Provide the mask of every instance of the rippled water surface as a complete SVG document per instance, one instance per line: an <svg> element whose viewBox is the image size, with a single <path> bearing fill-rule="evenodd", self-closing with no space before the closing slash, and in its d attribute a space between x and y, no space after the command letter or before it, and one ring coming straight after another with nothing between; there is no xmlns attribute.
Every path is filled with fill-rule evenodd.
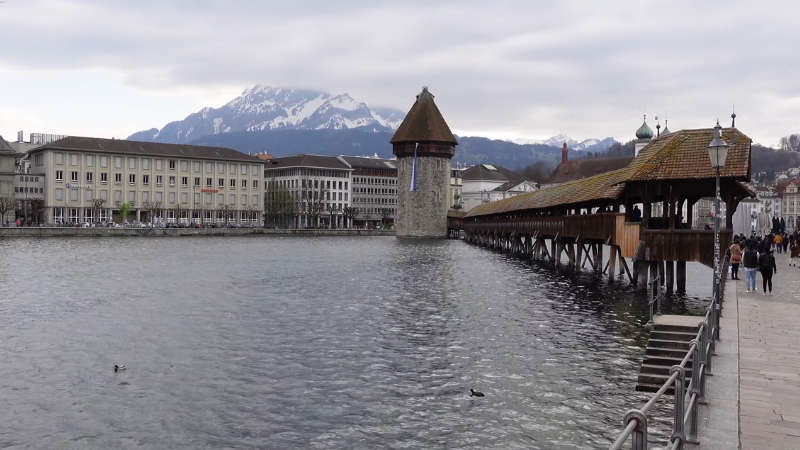
<svg viewBox="0 0 800 450"><path fill-rule="evenodd" d="M648 396L633 392L645 341L645 305L634 291L620 283L610 287L606 281L504 256L457 241L405 242L390 238L340 237L318 238L218 238L0 239L0 448L87 449L135 448L206 448L343 449L406 448L527 449L606 448L620 430L623 412L641 405ZM690 284L701 286L706 272L690 270ZM696 309L696 300L680 298L676 309ZM487 393L484 399L469 398L470 387ZM127 364L127 371L114 374L113 364Z"/></svg>

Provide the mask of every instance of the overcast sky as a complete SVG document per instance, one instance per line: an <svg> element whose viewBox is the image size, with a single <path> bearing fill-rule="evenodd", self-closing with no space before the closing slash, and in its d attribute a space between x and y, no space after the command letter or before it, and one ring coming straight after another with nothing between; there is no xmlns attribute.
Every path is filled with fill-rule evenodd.
<svg viewBox="0 0 800 450"><path fill-rule="evenodd" d="M422 86L428 86L450 127L456 134L508 138L544 138L563 133L578 139L612 137L624 142L632 138L646 111L648 123L655 130L654 116L668 118L670 129L711 127L717 118L727 127L734 102L738 127L758 143L776 145L781 136L800 132L800 61L798 57L800 1L628 1L579 1L293 0L5 0L0 6L0 133L8 139L16 138L16 131L35 132L120 138L183 118L205 106L219 107L255 84L346 93L371 107L387 106L408 110Z"/></svg>

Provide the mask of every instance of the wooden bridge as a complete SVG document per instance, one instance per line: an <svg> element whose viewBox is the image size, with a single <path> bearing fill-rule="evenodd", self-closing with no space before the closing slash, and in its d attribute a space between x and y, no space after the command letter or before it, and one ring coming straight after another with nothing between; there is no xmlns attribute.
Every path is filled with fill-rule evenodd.
<svg viewBox="0 0 800 450"><path fill-rule="evenodd" d="M715 171L711 165L707 148L714 136L714 128L679 131L657 137L641 151L626 168L545 188L523 195L475 207L466 214L447 217L452 232L463 230L466 241L497 250L561 263L564 256L571 265L583 267L588 263L593 270L615 280L617 270L644 288L650 270L652 280L658 275L669 291L676 283L679 290L685 289L686 261L695 261L712 268L714 259L714 232L710 230L691 230L691 207L702 198L715 196ZM743 183L750 179L751 139L735 128L722 129L722 137L730 146L726 163L721 172L721 198L728 210L725 230L720 233L721 253L730 245L733 213L741 200L754 195ZM641 205L641 217L631 216L635 205ZM629 267L625 258L631 258L633 266ZM604 248L608 246L608 257L604 258Z"/></svg>

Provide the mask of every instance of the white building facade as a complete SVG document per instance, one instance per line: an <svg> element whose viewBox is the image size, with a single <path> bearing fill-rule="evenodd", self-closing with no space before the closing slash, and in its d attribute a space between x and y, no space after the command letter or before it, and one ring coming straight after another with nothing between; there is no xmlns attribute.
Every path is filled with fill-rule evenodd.
<svg viewBox="0 0 800 450"><path fill-rule="evenodd" d="M355 226L367 228L392 225L397 212L397 171L396 160L373 158L343 156L342 159L353 169L352 176L352 206L358 210L355 220Z"/></svg>
<svg viewBox="0 0 800 450"><path fill-rule="evenodd" d="M137 221L185 224L244 222L255 224L261 223L263 211L263 162L233 149L80 137L67 137L29 151L32 174L40 174L44 177L45 221L52 223L95 223L133 219ZM120 208L129 210L126 218L121 216Z"/></svg>

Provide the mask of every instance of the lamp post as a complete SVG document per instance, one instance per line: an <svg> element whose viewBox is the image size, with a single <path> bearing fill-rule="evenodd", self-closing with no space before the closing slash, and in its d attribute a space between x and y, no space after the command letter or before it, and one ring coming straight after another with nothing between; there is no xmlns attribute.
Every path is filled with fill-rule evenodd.
<svg viewBox="0 0 800 450"><path fill-rule="evenodd" d="M719 301L721 273L720 272L720 240L719 236L720 222L720 172L725 163L729 146L721 137L721 127L717 121L714 131L714 138L708 147L708 151L712 166L716 171L715 213L714 228L714 278L713 293L716 311L712 311L712 314L718 315L720 307ZM719 321L717 320L717 329L719 329ZM716 337L718 340L718 332Z"/></svg>

